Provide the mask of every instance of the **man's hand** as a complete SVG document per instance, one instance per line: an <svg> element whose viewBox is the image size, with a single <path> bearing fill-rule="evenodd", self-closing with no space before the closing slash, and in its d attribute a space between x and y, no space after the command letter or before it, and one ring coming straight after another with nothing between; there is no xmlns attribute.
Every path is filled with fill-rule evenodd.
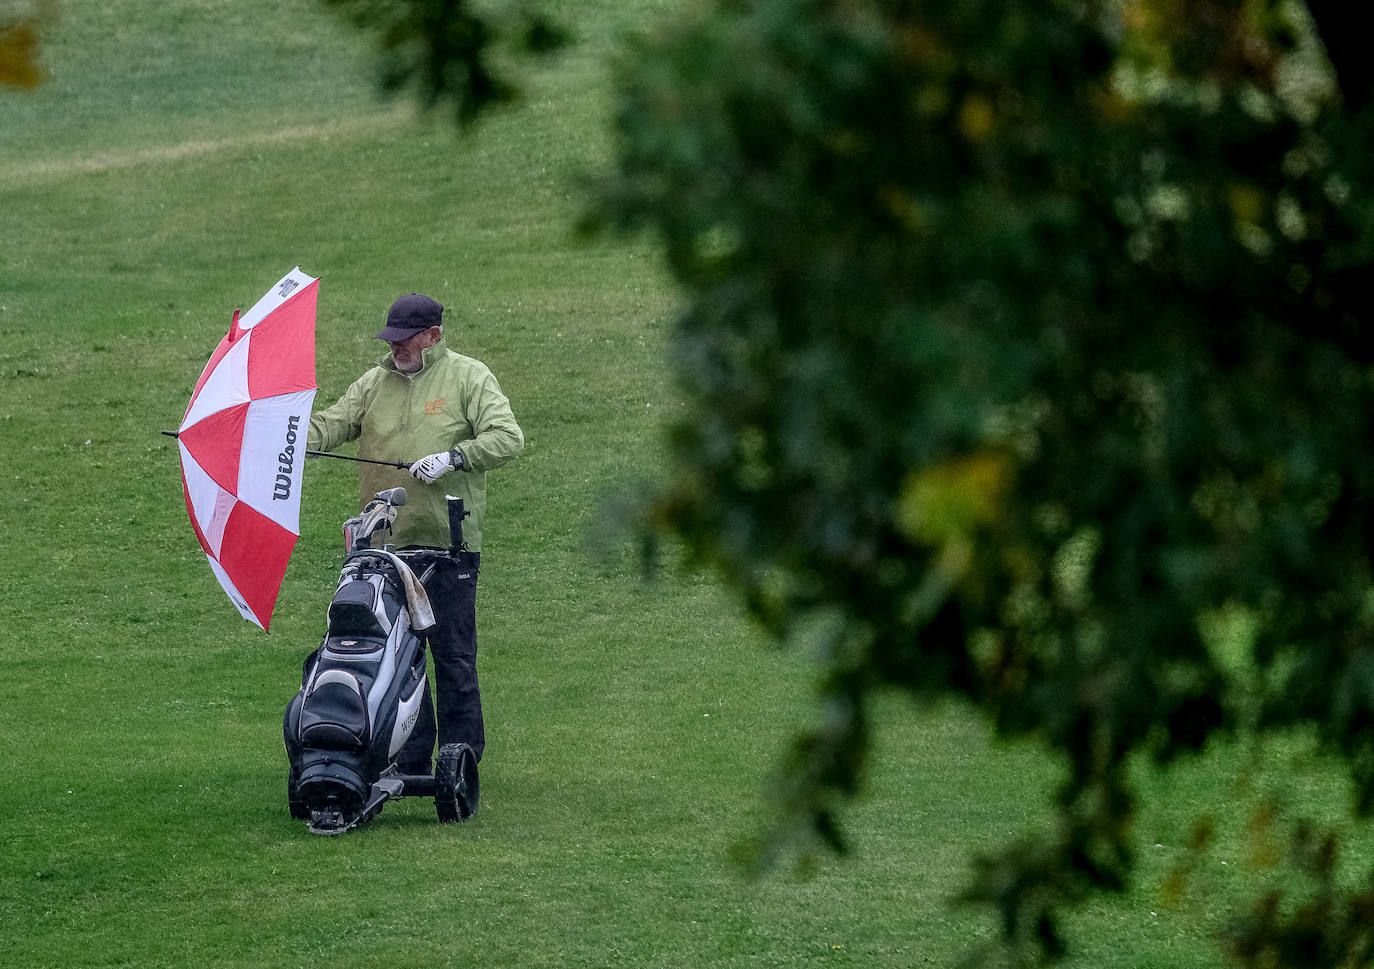
<svg viewBox="0 0 1374 969"><path fill-rule="evenodd" d="M433 484L438 478L462 465L462 456L460 452L452 451L445 451L431 454L421 459L410 466L409 471L415 478L427 484Z"/></svg>

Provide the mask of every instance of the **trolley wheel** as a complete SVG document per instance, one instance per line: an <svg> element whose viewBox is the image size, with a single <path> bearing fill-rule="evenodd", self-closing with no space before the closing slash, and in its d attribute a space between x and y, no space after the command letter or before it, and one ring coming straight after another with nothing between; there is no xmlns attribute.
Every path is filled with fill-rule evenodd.
<svg viewBox="0 0 1374 969"><path fill-rule="evenodd" d="M466 821L476 813L478 805L479 787L476 754L468 744L444 744L437 754L435 771L435 802L438 819L444 823Z"/></svg>

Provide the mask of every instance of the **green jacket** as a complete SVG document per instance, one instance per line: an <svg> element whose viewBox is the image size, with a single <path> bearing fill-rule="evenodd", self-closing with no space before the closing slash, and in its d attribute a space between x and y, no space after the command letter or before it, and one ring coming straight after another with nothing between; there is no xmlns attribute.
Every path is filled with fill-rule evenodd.
<svg viewBox="0 0 1374 969"><path fill-rule="evenodd" d="M368 464L359 466L360 504L364 505L379 491L400 485L407 489L408 501L396 518L393 542L398 546L414 544L447 547L450 541L445 495L462 497L471 516L464 521L463 536L468 549L480 552L486 501L486 472L505 463L523 449L524 436L495 377L483 363L448 350L443 339L423 352L423 368L410 378L396 370L389 353L349 387L337 403L313 415L309 423L308 448L329 451L350 440L359 439L358 457L413 462L431 453L457 448L463 454L463 466L427 486L404 470Z"/></svg>

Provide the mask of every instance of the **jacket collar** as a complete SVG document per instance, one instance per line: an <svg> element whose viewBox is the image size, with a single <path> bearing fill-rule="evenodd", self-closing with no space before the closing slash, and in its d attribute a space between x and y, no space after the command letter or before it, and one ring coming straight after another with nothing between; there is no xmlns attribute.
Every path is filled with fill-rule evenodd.
<svg viewBox="0 0 1374 969"><path fill-rule="evenodd" d="M378 361L378 365L385 370L410 379L421 375L431 368L447 351L445 338L442 334L438 342L422 351L422 365L421 370L413 374L405 374L397 369L389 351Z"/></svg>

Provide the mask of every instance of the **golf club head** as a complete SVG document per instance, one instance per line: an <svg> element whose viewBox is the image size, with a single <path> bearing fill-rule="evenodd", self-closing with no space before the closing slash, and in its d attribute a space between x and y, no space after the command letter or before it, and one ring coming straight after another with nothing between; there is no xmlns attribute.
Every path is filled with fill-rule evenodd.
<svg viewBox="0 0 1374 969"><path fill-rule="evenodd" d="M370 537L383 528L389 529L396 517L398 508L407 502L407 493L404 487L397 487L377 493L360 515L345 522L343 527L346 555L355 549L371 547Z"/></svg>

